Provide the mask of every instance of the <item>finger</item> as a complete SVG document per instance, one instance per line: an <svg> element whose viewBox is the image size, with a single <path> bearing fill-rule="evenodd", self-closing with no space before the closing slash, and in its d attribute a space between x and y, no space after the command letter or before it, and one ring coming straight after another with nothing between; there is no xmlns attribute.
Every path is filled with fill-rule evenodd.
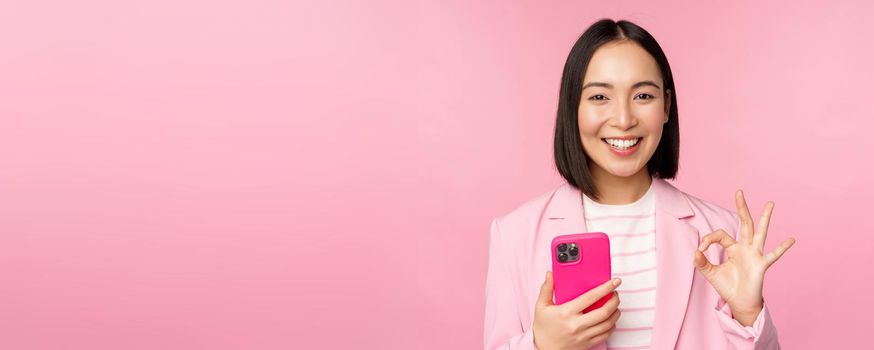
<svg viewBox="0 0 874 350"><path fill-rule="evenodd" d="M752 243L753 227L753 222L742 190L736 190L736 201L737 211L741 219L739 227L740 235L739 239L743 242L748 243Z"/></svg>
<svg viewBox="0 0 874 350"><path fill-rule="evenodd" d="M768 268L781 257L795 242L795 238L789 238L781 243L780 245L767 254L765 257Z"/></svg>
<svg viewBox="0 0 874 350"><path fill-rule="evenodd" d="M547 306L554 305L553 298L554 287L553 285L552 272L547 270L546 275L544 282L541 287L540 293L538 298L537 305L542 307Z"/></svg>
<svg viewBox="0 0 874 350"><path fill-rule="evenodd" d="M699 245L698 250L702 252L708 248L711 244L716 243L720 244L723 248L727 248L736 243L736 241L726 232L722 228L708 234L703 237L701 242Z"/></svg>
<svg viewBox="0 0 874 350"><path fill-rule="evenodd" d="M616 326L615 325L605 332L594 337L590 338L590 343L594 344L598 344L603 342L607 340L611 334L615 331Z"/></svg>
<svg viewBox="0 0 874 350"><path fill-rule="evenodd" d="M622 280L618 278L614 278L594 288L563 305L568 305L569 308L575 312L580 312L596 302L617 288Z"/></svg>
<svg viewBox="0 0 874 350"><path fill-rule="evenodd" d="M756 232L753 239L754 244L758 247L760 251L764 251L764 244L767 236L769 224L775 204L771 200L765 204L764 210L760 218L758 224L755 230Z"/></svg>
<svg viewBox="0 0 874 350"><path fill-rule="evenodd" d="M591 338L590 342L593 344L600 344L606 341L609 337L614 332L616 327L615 328L615 324L611 329L595 337Z"/></svg>
<svg viewBox="0 0 874 350"><path fill-rule="evenodd" d="M693 263L698 270L709 280L713 272L715 265L711 264L702 251L696 250L694 255Z"/></svg>
<svg viewBox="0 0 874 350"><path fill-rule="evenodd" d="M586 328L599 324L610 318L613 313L618 309L620 302L617 292L614 291L612 296L603 306L584 314L580 315L577 321L577 325Z"/></svg>
<svg viewBox="0 0 874 350"><path fill-rule="evenodd" d="M608 318L597 324L586 329L586 333L591 335L593 337L601 334L610 330L615 324L618 320L621 314L620 310L616 309Z"/></svg>

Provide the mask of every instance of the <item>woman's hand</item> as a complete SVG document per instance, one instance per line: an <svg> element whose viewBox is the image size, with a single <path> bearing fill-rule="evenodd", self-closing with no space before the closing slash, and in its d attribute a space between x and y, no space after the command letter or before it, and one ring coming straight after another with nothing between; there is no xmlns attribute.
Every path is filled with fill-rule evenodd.
<svg viewBox="0 0 874 350"><path fill-rule="evenodd" d="M751 326L761 311L763 302L762 295L763 283L765 271L775 262L794 244L795 240L790 238L768 253L764 255L764 246L771 214L774 206L774 202L768 202L758 224L758 228L754 230L753 222L742 192L740 189L736 193L736 203L740 220L738 242L722 229L717 230L703 237L694 258L694 264L730 307L734 318L744 326ZM713 243L718 243L725 249L727 261L719 265L712 265L702 253Z"/></svg>
<svg viewBox="0 0 874 350"><path fill-rule="evenodd" d="M587 349L606 340L615 328L615 324L620 315L618 294L614 293L606 304L583 315L582 311L614 290L622 282L618 278L610 280L570 301L560 305L555 305L553 301L553 281L551 272L547 272L535 309L535 315L533 325L534 342L537 349L541 350L564 349Z"/></svg>

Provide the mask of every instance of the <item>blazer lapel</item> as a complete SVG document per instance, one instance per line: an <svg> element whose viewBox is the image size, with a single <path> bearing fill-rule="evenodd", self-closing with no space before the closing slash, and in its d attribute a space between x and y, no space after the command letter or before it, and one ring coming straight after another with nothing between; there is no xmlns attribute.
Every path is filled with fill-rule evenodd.
<svg viewBox="0 0 874 350"><path fill-rule="evenodd" d="M655 349L674 349L687 308L695 268L692 263L693 253L699 242L698 230L685 219L695 215L685 196L677 189L663 179L653 178L656 206L656 241L657 275L655 316L651 347Z"/></svg>
<svg viewBox="0 0 874 350"><path fill-rule="evenodd" d="M586 227L584 217L582 197L582 192L566 183L557 189L549 205L544 214L542 223L545 232L561 234L578 233L585 232ZM555 237L549 237L550 241Z"/></svg>
<svg viewBox="0 0 874 350"><path fill-rule="evenodd" d="M692 261L692 253L699 243L697 229L688 222L687 218L695 215L682 192L663 179L653 178L656 212L656 239L657 277L655 317L652 339L652 349L673 349L676 344L688 303L694 272ZM533 248L549 247L551 241L556 235L587 232L585 223L581 192L568 184L563 184L555 192L539 223ZM547 256L535 262L534 271L544 271L551 270L551 258Z"/></svg>
<svg viewBox="0 0 874 350"><path fill-rule="evenodd" d="M542 280L542 272L552 270L551 253L550 248L552 239L560 235L587 232L584 217L581 191L566 183L556 190L541 218L536 232L538 233L532 246L537 251L529 252L533 256L543 257L535 260L533 274ZM535 297L539 294L540 283L535 283L537 290L533 292Z"/></svg>

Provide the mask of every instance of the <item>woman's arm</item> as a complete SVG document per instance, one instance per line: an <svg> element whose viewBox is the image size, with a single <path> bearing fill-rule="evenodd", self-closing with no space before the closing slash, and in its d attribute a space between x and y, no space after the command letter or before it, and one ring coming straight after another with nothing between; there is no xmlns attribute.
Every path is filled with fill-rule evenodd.
<svg viewBox="0 0 874 350"><path fill-rule="evenodd" d="M518 303L515 293L516 288L509 268L511 262L507 255L507 250L502 240L498 225L498 219L494 219L490 224L488 265L485 292L484 341L484 349L488 350L497 349L522 349L531 350L536 349L534 345L532 327L523 328L517 307Z"/></svg>

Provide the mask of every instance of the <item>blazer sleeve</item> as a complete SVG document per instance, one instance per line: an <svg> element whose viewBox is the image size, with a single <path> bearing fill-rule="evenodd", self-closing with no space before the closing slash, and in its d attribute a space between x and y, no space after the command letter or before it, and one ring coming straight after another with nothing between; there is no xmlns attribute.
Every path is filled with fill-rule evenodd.
<svg viewBox="0 0 874 350"><path fill-rule="evenodd" d="M715 310L719 323L727 338L728 342L734 349L741 350L776 350L780 349L776 329L772 322L767 308L767 304L763 302L763 307L753 324L750 326L744 326L734 319L729 308L728 304L720 300Z"/></svg>
<svg viewBox="0 0 874 350"><path fill-rule="evenodd" d="M519 303L516 296L516 289L515 280L510 272L512 264L507 248L502 239L497 218L490 223L488 264L485 291L484 340L484 349L488 350L499 349L514 349L535 350L532 327L523 327L518 308Z"/></svg>
<svg viewBox="0 0 874 350"><path fill-rule="evenodd" d="M729 306L725 301L719 298L714 311L721 327L725 334L729 344L733 348L739 350L776 350L781 349L778 340L777 331L768 311L767 304L763 302L763 307L753 324L750 326L744 326L734 319ZM734 222L733 226L734 230L729 233L736 238L738 233L740 218L736 213L731 212ZM726 257L724 251L721 255L721 263L726 261Z"/></svg>

